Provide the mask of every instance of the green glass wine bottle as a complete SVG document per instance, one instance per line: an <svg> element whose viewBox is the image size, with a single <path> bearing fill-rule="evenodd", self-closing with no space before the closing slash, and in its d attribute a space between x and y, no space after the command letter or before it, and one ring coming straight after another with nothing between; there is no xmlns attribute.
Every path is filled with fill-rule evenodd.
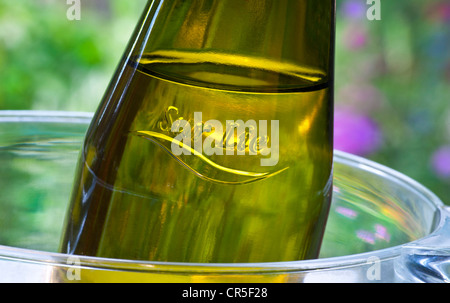
<svg viewBox="0 0 450 303"><path fill-rule="evenodd" d="M61 244L62 253L126 259L179 262L208 262L219 263L291 261L318 257L332 193L334 33L335 2L329 0L151 0L148 4L87 132L81 154Z"/></svg>

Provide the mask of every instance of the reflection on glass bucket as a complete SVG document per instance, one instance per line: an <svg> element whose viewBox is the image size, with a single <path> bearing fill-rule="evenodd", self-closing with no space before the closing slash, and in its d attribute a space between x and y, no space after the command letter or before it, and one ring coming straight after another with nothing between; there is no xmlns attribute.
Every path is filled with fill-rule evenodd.
<svg viewBox="0 0 450 303"><path fill-rule="evenodd" d="M22 111L1 111L0 116L0 164L2 175L0 205L0 282L365 282L450 282L450 210L433 194L421 185L400 173L365 159L335 150L334 171L334 197L319 259L288 262L233 264L207 264L148 262L65 255L57 252L65 212L71 188L75 165L85 132L93 115L88 113Z"/></svg>

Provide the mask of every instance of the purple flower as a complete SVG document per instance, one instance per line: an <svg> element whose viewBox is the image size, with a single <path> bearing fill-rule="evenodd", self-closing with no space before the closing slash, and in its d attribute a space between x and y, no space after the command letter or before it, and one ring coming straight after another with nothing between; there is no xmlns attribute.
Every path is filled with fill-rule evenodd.
<svg viewBox="0 0 450 303"><path fill-rule="evenodd" d="M434 170L437 175L443 178L450 178L450 145L440 147L438 150L436 150L432 156L432 166Z"/></svg>
<svg viewBox="0 0 450 303"><path fill-rule="evenodd" d="M359 0L348 0L343 3L343 4L341 8L342 14L346 17L347 17L351 19L361 19L365 17L366 12L367 8L365 4L365 1Z"/></svg>
<svg viewBox="0 0 450 303"><path fill-rule="evenodd" d="M370 154L374 152L380 148L382 141L382 134L377 124L369 117L355 112L350 109L338 109L335 111L334 124L334 147L338 150L362 156Z"/></svg>
<svg viewBox="0 0 450 303"><path fill-rule="evenodd" d="M367 32L365 28L364 27L360 27L348 26L344 33L344 37L345 46L349 49L355 51L360 49L366 46L368 41Z"/></svg>
<svg viewBox="0 0 450 303"><path fill-rule="evenodd" d="M370 231L362 230L358 230L356 235L357 235L358 239L359 238L363 241L370 244L375 244L375 236Z"/></svg>
<svg viewBox="0 0 450 303"><path fill-rule="evenodd" d="M428 17L432 20L441 23L449 23L450 21L450 3L445 1L441 1L428 7Z"/></svg>

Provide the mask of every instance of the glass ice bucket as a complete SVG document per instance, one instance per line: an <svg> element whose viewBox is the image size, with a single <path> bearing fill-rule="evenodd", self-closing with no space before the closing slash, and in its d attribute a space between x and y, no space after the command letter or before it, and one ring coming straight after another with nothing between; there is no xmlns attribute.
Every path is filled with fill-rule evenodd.
<svg viewBox="0 0 450 303"><path fill-rule="evenodd" d="M0 111L0 169L1 173L0 220L0 282L341 282L450 282L450 209L432 193L421 185L400 173L368 160L338 151L334 158L334 196L319 259L288 262L234 264L205 264L148 262L67 255L57 252L65 213L71 190L75 166L84 135L92 116L88 113L21 111Z"/></svg>

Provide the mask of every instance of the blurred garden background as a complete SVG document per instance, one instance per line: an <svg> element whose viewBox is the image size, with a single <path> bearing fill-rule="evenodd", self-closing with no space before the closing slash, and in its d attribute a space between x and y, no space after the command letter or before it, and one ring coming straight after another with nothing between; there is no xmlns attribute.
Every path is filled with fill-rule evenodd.
<svg viewBox="0 0 450 303"><path fill-rule="evenodd" d="M368 158L399 171L420 182L437 194L446 204L450 203L450 0L381 0L381 20L368 20L366 13L369 7L365 0L337 0L335 148ZM0 110L51 110L91 112L95 111L147 0L81 0L81 20L69 20L66 13L70 5L65 0L0 0Z"/></svg>

